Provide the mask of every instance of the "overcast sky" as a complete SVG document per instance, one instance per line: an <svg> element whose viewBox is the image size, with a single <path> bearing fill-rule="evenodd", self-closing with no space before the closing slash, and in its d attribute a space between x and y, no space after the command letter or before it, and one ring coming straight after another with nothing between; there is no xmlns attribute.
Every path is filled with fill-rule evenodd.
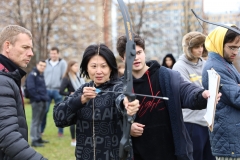
<svg viewBox="0 0 240 160"><path fill-rule="evenodd" d="M205 12L214 12L214 13L216 12L237 11L237 10L240 11L240 0L204 0L204 6ZM132 1L133 2L138 1L136 0L123 0L126 2ZM144 0L147 1L163 1L161 0ZM117 3L117 0L113 0L116 1ZM138 0L141 1L143 0ZM165 0L167 1L169 0Z"/></svg>
<svg viewBox="0 0 240 160"><path fill-rule="evenodd" d="M204 6L205 12L222 12L239 11L240 13L240 0L204 0L205 2L204 1Z"/></svg>

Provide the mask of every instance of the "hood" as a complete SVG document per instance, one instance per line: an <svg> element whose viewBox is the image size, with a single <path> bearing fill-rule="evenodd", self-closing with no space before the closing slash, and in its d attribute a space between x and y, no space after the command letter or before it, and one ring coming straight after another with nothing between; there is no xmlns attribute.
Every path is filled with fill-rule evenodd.
<svg viewBox="0 0 240 160"><path fill-rule="evenodd" d="M146 62L146 64L149 68L148 69L141 78L137 79L136 80L133 76L133 79L134 83L139 83L144 82L147 78L148 80L148 76L150 76L150 77L160 68L160 64L156 61L155 60L151 60L151 61Z"/></svg>
<svg viewBox="0 0 240 160"><path fill-rule="evenodd" d="M209 53L210 52L214 52L218 54L222 57L223 57L223 44L225 36L228 30L227 28L222 27L218 27L216 28L211 32L210 32L206 38L205 42L205 46ZM229 27L236 26L232 24L228 24L227 26L231 26Z"/></svg>
<svg viewBox="0 0 240 160"><path fill-rule="evenodd" d="M182 61L190 65L194 68L202 68L203 64L204 66L205 61L201 58L200 57L197 63L192 62L187 59L185 54L184 54L179 57L179 61Z"/></svg>

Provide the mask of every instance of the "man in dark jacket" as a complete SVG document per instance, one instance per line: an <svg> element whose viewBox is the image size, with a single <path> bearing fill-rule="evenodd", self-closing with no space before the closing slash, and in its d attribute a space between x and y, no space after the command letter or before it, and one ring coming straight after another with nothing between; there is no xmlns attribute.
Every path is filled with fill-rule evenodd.
<svg viewBox="0 0 240 160"><path fill-rule="evenodd" d="M181 109L187 107L191 109L202 109L206 107L207 101L206 99L209 97L209 92L202 89L191 83L184 81L179 73L166 68L162 66L156 61L145 62L145 52L144 54L145 46L144 39L137 35L134 35L134 40L136 44L136 57L133 63L133 68L132 72L133 76L133 92L141 94L145 94L153 96L160 96L169 97L168 101L160 99L148 97L143 97L137 96L137 98L140 102L140 108L136 115L135 121L132 125L131 132L134 156L134 160L189 160L193 160L192 151L193 153L192 143L185 127ZM121 57L125 60L126 41L126 36L121 36L118 40L117 45L117 49Z"/></svg>
<svg viewBox="0 0 240 160"><path fill-rule="evenodd" d="M32 142L31 145L35 147L41 147L44 145L41 143L48 143L48 141L42 139L41 132L40 128L43 117L45 114L47 102L49 98L48 99L47 91L44 79L44 77L43 73L46 67L46 62L43 60L37 63L36 67L33 68L33 69L28 76L26 82L27 89L30 97L30 100L32 108L32 114L31 131L30 133Z"/></svg>
<svg viewBox="0 0 240 160"><path fill-rule="evenodd" d="M26 68L33 55L32 48L32 37L31 32L24 28L16 25L9 25L2 30L0 34L0 87L0 128L0 160L46 160L41 154L37 153L34 149L29 146L28 141L28 129L25 115L23 98L21 90L21 79L26 73L20 68Z"/></svg>

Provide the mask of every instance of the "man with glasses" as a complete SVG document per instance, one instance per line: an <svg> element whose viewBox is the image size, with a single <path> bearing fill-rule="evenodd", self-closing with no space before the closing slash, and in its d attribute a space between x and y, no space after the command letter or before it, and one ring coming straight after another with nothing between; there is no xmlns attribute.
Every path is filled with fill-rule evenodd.
<svg viewBox="0 0 240 160"><path fill-rule="evenodd" d="M220 91L222 94L222 96L216 107L215 120L213 131L214 132L210 132L210 141L211 145L212 153L216 158L218 160L232 159L236 160L240 160L240 85L240 77L239 73L232 63L236 57L239 52L240 42L240 35L234 31L221 27L217 27L206 37L205 46L209 53L208 55L209 57L203 69L203 73L202 77L204 89L208 89L208 75L207 70L212 68L216 70L221 77L220 83L222 84ZM240 29L233 25L231 27L238 30Z"/></svg>

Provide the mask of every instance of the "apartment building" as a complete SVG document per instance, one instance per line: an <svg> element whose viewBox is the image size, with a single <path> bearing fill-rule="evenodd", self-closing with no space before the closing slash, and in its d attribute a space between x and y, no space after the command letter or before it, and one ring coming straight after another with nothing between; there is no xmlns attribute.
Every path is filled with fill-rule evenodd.
<svg viewBox="0 0 240 160"><path fill-rule="evenodd" d="M146 54L148 59L155 58L158 58L161 62L166 53L173 53L174 56L177 57L182 53L182 48L181 43L183 35L190 31L196 30L198 31L202 31L201 26L199 25L197 20L192 13L191 10L192 8L197 14L201 15L202 11L202 0L176 0L168 1L164 0L162 1L148 1L136 3L132 3L128 4L128 6L133 25L134 31L142 36L146 39ZM118 35L125 34L124 27L120 11L117 11L117 17L118 21L117 30Z"/></svg>

